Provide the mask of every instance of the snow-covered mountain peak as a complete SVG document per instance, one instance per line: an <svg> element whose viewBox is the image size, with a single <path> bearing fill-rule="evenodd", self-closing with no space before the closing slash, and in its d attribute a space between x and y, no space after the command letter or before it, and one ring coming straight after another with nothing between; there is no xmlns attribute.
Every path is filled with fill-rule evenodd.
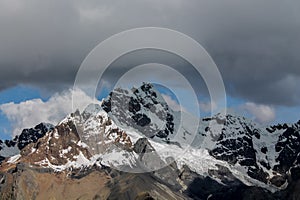
<svg viewBox="0 0 300 200"><path fill-rule="evenodd" d="M141 87L129 90L120 88L115 89L108 97L98 104L89 104L83 112L77 111L69 115L56 126L41 124L32 129L24 130L22 134L28 143L24 143L21 136L14 140L0 143L1 147L10 145L14 147L25 144L21 151L3 157L16 156L9 159L6 163L28 162L28 163L61 171L71 168L79 168L83 166L109 166L123 171L142 172L163 168L175 160L179 167L187 166L200 175L210 176L223 184L224 180L220 174L219 169L225 170L227 175L248 185L257 185L270 189L287 187L290 172L300 167L300 121L294 124L280 124L268 127L257 126L254 122L246 118L231 114L217 114L211 117L200 119L187 113L176 112L169 108L165 101L153 85L144 83Z"/></svg>
<svg viewBox="0 0 300 200"><path fill-rule="evenodd" d="M133 88L129 90L118 88L111 92L109 96L103 100L102 107L110 116L117 125L124 128L129 127L134 128L145 136L149 138L159 137L160 138L167 138L174 133L175 125L173 112L162 97L160 93L156 90L152 84L144 83L141 87L137 88Z"/></svg>

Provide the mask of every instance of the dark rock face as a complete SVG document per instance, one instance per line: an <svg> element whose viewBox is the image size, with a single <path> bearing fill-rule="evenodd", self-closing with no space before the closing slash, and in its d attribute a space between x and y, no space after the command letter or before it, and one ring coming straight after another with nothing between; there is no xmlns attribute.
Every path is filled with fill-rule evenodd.
<svg viewBox="0 0 300 200"><path fill-rule="evenodd" d="M247 168L247 173L250 177L265 183L269 183L277 187L282 187L289 179L289 171L294 167L300 164L300 127L298 123L287 125L289 124L280 124L273 126L267 127L265 129L258 129L249 122L246 122L243 118L227 115L225 119L209 118L203 119L206 121L216 120L217 124L223 124L223 127L218 138L217 138L215 147L210 150L210 155L216 158L227 162L232 165L239 164ZM266 131L264 137L273 137L274 146L263 146L268 144L268 139L266 139L260 143L262 131ZM277 164L273 165L269 163L268 156L273 156ZM272 170L278 175L270 177L266 170ZM206 131L205 136L210 132L210 128L208 127L204 130ZM275 154L269 154L270 151L275 151ZM255 145L259 145L256 148Z"/></svg>
<svg viewBox="0 0 300 200"><path fill-rule="evenodd" d="M266 154L268 150L267 147L262 147L261 150L262 153Z"/></svg>
<svg viewBox="0 0 300 200"><path fill-rule="evenodd" d="M255 165L256 161L255 152L251 138L248 136L241 136L243 137L239 137L236 139L230 139L224 140L222 139L218 141L218 147L212 150L211 154L218 159L220 159L226 161L231 164L236 164L238 161L241 165L246 166L251 166ZM228 150L229 149L233 152L230 154L225 154ZM240 161L239 158L244 158Z"/></svg>
<svg viewBox="0 0 300 200"><path fill-rule="evenodd" d="M2 157L7 157L1 153L1 149L2 151L5 145L6 148L14 148L20 150L24 149L26 146L32 143L35 143L41 138L49 131L53 130L54 128L54 126L50 124L42 123L40 123L33 128L25 129L21 132L21 134L16 136L11 140L0 141L0 155L2 155ZM1 163L1 159L0 161Z"/></svg>
<svg viewBox="0 0 300 200"><path fill-rule="evenodd" d="M240 185L230 186L226 185L222 185L208 177L202 178L198 178L200 177L194 179L185 192L187 195L193 199L201 200L203 199L218 200L222 199L223 200L242 199L253 200L273 200L278 199L270 192L262 188L256 187L250 187L242 184Z"/></svg>
<svg viewBox="0 0 300 200"><path fill-rule="evenodd" d="M139 114L134 115L132 118L136 123L137 125L143 127L149 124L150 124L151 120L151 119L146 116L148 115L137 113Z"/></svg>
<svg viewBox="0 0 300 200"><path fill-rule="evenodd" d="M300 150L300 134L299 132L300 128L297 123L294 125L289 127L287 126L282 126L286 129L285 130L279 137L278 141L275 147L276 152L280 152L277 158L276 159L279 163L278 165L274 166L274 170L279 171L277 172L283 173L287 172L291 167L297 164L300 164L300 160L299 156ZM281 126L277 127L274 127L274 129L280 129L281 127Z"/></svg>
<svg viewBox="0 0 300 200"><path fill-rule="evenodd" d="M156 151L155 150L147 139L148 138L140 138L140 140L139 138L135 144L134 143L134 147L133 149L136 153L141 154L148 153Z"/></svg>
<svg viewBox="0 0 300 200"><path fill-rule="evenodd" d="M218 159L226 161L230 164L234 165L234 164L238 163L242 166L246 166L248 169L247 174L251 177L260 181L267 183L267 179L268 175L262 168L258 166L256 156L256 151L253 146L253 137L259 139L260 135L259 130L255 129L254 127L250 127L244 120L227 114L226 119L222 120L220 119L216 119L219 124L222 123L224 127L216 143L216 147L209 152L214 157ZM233 130L236 132L227 129L233 124L238 124L239 126L238 130ZM211 120L210 118L205 120ZM227 135L230 134L230 136Z"/></svg>
<svg viewBox="0 0 300 200"><path fill-rule="evenodd" d="M291 178L289 181L289 183L286 189L281 191L278 191L273 194L276 200L277 199L292 200L296 200L300 199L300 171L299 167L295 167L290 170L291 172Z"/></svg>
<svg viewBox="0 0 300 200"><path fill-rule="evenodd" d="M241 181L236 178L230 171L228 168L217 164L216 167L218 168L217 170L213 169L209 169L208 174L212 177L218 178L223 183L226 185L230 185L232 186L239 185L243 185Z"/></svg>
<svg viewBox="0 0 300 200"><path fill-rule="evenodd" d="M295 181L300 180L300 167L295 167L291 168L290 172L291 170L291 177L293 181Z"/></svg>
<svg viewBox="0 0 300 200"><path fill-rule="evenodd" d="M141 138L137 140L138 141L134 144L133 151L136 152L139 156L137 162L139 163L138 165L142 168L147 171L153 171L158 168L161 168L165 166L165 162L162 160L153 147L150 143L147 138Z"/></svg>
<svg viewBox="0 0 300 200"><path fill-rule="evenodd" d="M275 176L271 178L270 181L272 184L278 187L282 186L286 181L286 177L280 176Z"/></svg>
<svg viewBox="0 0 300 200"><path fill-rule="evenodd" d="M148 83L144 83L139 89L134 88L130 91L125 89L118 88L111 92L109 96L103 102L101 106L106 112L110 114L114 117L121 123L134 128L138 130L143 133L147 137L152 138L156 136L160 138L168 138L168 136L174 132L174 117L169 109L167 104L160 95L155 89L153 85ZM156 120L165 122L165 127L160 127L156 124Z"/></svg>
<svg viewBox="0 0 300 200"><path fill-rule="evenodd" d="M43 123L41 123L39 124L33 128L28 129L24 129L18 138L18 148L21 150L26 146L31 143L35 143L37 142L39 138L41 138L49 131L54 129L54 126L52 125L47 125Z"/></svg>
<svg viewBox="0 0 300 200"><path fill-rule="evenodd" d="M16 136L13 140L5 140L4 142L7 147L14 147L18 141L20 139L18 137L20 136Z"/></svg>
<svg viewBox="0 0 300 200"><path fill-rule="evenodd" d="M277 164L273 167L273 170L282 175L280 176L276 176L270 180L274 185L278 185L283 184L287 182L292 185L294 184L289 183L297 180L300 176L298 172L299 168L298 167L300 163L300 127L299 122L292 124L280 124L270 127L266 130L272 133L278 131L282 132L279 136L275 146L275 150L277 154L276 160Z"/></svg>
<svg viewBox="0 0 300 200"><path fill-rule="evenodd" d="M205 177L198 174L190 170L187 166L183 166L183 169L179 175L179 179L183 181L188 187L184 192L184 194L188 195L190 198L199 200L206 199L212 199L216 200L223 199L227 200L236 199L253 199L251 200L260 199L264 199L268 200L271 199L275 199L270 192L266 190L261 188L251 187L245 185L241 182L232 176L232 175L226 167L218 166L218 170L210 170L209 174L212 176L221 178L225 182L220 183L216 181L209 177Z"/></svg>

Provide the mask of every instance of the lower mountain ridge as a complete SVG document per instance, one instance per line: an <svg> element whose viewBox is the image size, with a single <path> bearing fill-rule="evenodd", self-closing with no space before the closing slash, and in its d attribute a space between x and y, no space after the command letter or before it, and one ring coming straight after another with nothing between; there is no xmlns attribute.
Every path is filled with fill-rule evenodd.
<svg viewBox="0 0 300 200"><path fill-rule="evenodd" d="M250 120L240 116L218 114L208 118L198 119L187 113L173 111L152 84L144 83L140 88L129 90L118 88L99 104L90 104L83 112L77 111L69 115L55 126L46 123L42 123L31 129L26 129L12 140L0 141L0 199L165 199L300 199L300 121L294 124L281 124L265 127L260 127Z"/></svg>

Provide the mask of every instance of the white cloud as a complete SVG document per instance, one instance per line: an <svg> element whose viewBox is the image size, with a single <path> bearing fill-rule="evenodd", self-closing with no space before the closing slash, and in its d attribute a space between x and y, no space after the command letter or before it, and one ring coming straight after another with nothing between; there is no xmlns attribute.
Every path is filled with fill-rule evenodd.
<svg viewBox="0 0 300 200"><path fill-rule="evenodd" d="M79 110L81 110L85 108L87 104L93 102L93 99L86 95L83 91L77 90L71 91L73 90L68 90L61 93L58 93L52 96L49 100L45 102L40 99L34 99L22 102L17 104L12 102L10 103L0 105L0 108L6 116L12 125L13 131L13 136L21 133L22 129L34 126L41 122L46 122L56 124L61 120L67 115L72 112L72 94L77 99L76 104Z"/></svg>
<svg viewBox="0 0 300 200"><path fill-rule="evenodd" d="M173 99L168 95L164 94L162 94L162 96L170 108L175 111L182 111L186 112L186 109L179 104Z"/></svg>
<svg viewBox="0 0 300 200"><path fill-rule="evenodd" d="M207 113L209 112L213 112L217 110L217 104L214 102L199 102L200 109L205 112Z"/></svg>
<svg viewBox="0 0 300 200"><path fill-rule="evenodd" d="M250 102L244 103L241 107L249 113L254 116L255 121L259 122L260 123L266 123L270 122L274 120L276 116L275 109L272 107L267 105L257 104Z"/></svg>

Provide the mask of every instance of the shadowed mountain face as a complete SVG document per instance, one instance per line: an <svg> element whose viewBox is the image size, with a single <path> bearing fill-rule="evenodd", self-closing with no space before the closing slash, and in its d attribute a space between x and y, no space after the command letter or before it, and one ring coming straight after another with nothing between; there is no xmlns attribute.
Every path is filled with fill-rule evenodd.
<svg viewBox="0 0 300 200"><path fill-rule="evenodd" d="M10 141L0 141L0 199L263 199L299 199L300 161L300 121L294 124L281 124L261 128L251 121L243 117L230 115L225 116L218 114L210 118L198 119L187 114L172 111L156 89L150 84L143 84L140 88L129 90L119 88L113 91L100 105L94 104L89 105L84 111L72 113L55 126L42 123L33 128L23 130L21 134ZM191 134L191 127L200 122L196 135ZM128 173L134 171L140 173Z"/></svg>

